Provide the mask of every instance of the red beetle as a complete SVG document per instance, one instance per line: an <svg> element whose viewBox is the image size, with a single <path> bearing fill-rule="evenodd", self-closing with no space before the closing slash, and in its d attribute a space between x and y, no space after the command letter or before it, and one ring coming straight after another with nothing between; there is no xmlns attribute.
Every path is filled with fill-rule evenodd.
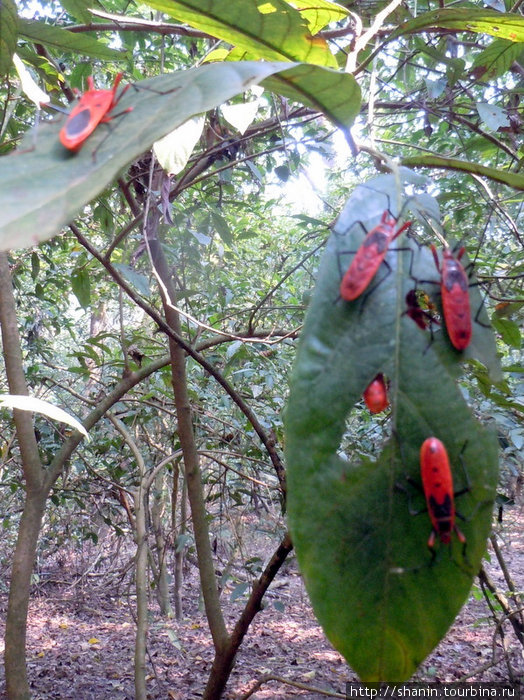
<svg viewBox="0 0 524 700"><path fill-rule="evenodd" d="M379 413L385 410L389 406L389 402L387 392L387 387L382 373L379 373L369 385L364 392L363 397L368 410L373 414Z"/></svg>
<svg viewBox="0 0 524 700"><path fill-rule="evenodd" d="M460 260L466 250L463 246L456 255L448 248L443 249L442 262L440 266L435 245L431 247L437 269L441 275L441 289L443 313L449 338L452 344L456 349L461 351L467 348L471 341L472 331L469 291L469 282L467 274Z"/></svg>
<svg viewBox="0 0 524 700"><path fill-rule="evenodd" d="M62 144L71 151L78 151L86 139L96 128L98 124L108 122L118 115L108 116L129 88L129 84L124 87L119 96L115 95L123 74L117 73L112 89L95 90L92 76L87 76L88 90L81 96L79 101L72 110L60 132L59 137ZM121 113L132 111L133 107L129 107Z"/></svg>
<svg viewBox="0 0 524 700"><path fill-rule="evenodd" d="M455 532L460 542L466 544L466 537L458 528L455 521L456 515L454 498L453 481L448 455L444 444L435 437L430 437L424 441L421 447L420 454L421 478L429 515L433 528L427 543L433 555L436 536L444 544L450 544L453 532Z"/></svg>
<svg viewBox="0 0 524 700"><path fill-rule="evenodd" d="M363 242L357 251L348 269L342 279L340 287L340 295L344 301L351 301L356 299L365 291L384 259L390 244L407 228L411 225L410 221L405 223L396 231L397 220L386 210L382 215L380 223L367 234Z"/></svg>

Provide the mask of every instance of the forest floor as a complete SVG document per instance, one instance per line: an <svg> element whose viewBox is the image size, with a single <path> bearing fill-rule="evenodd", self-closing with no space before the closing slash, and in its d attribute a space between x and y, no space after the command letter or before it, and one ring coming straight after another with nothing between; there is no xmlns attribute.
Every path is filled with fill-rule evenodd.
<svg viewBox="0 0 524 700"><path fill-rule="evenodd" d="M134 697L133 682L134 633L132 588L125 592L97 585L95 577L68 578L63 568L56 570L51 578L35 587L30 606L27 644L29 676L34 700L130 700ZM280 573L266 596L266 606L256 617L242 645L224 697L230 700L239 700L263 677L267 678L250 697L256 700L278 700L292 697L320 700L329 697L345 698L345 682L358 680L340 655L331 647L314 617L293 558ZM446 637L422 665L413 680L428 681L455 681L466 678L473 681L494 682L509 681L512 673L524 678L523 650L508 622L503 625L504 641L496 632L487 604L476 588ZM163 620L152 605L148 653L148 686L151 699L192 700L201 697L213 658L213 651L205 617L199 606L197 575L191 574L185 586L184 615L183 621ZM518 592L524 590L524 514L513 508L497 538ZM508 592L494 554L485 568L501 592ZM241 608L241 600L224 603L228 623L235 623ZM0 641L3 637L7 599L4 594L0 598ZM0 697L6 696L2 665L0 672Z"/></svg>

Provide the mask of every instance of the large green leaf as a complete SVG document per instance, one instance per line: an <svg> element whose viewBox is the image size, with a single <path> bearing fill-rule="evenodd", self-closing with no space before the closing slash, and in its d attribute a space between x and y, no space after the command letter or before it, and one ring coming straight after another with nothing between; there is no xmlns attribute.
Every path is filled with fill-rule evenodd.
<svg viewBox="0 0 524 700"><path fill-rule="evenodd" d="M244 0L147 0L148 5L178 20L267 60L274 61L284 60L305 62L335 68L337 63L326 42L323 38L311 34L307 21L301 16L300 12L283 0L248 2Z"/></svg>
<svg viewBox="0 0 524 700"><path fill-rule="evenodd" d="M119 103L118 112L131 105L134 110L109 124L99 126L80 151L74 154L63 148L58 139L59 123L40 125L34 146L29 138L21 151L0 160L0 249L7 249L34 245L54 235L111 182L123 167L151 147L153 143L194 115L209 110L277 72L289 73L292 82L297 66L287 63L246 62L212 64L151 79L137 84L137 90L129 90ZM316 102L339 123L349 124L359 102L359 94L353 96L355 101L340 99L340 79L345 77L316 66L308 66L301 73L305 81L308 70L313 77L311 82L323 89L316 77L318 71L324 72L331 89L318 95Z"/></svg>
<svg viewBox="0 0 524 700"><path fill-rule="evenodd" d="M75 55L81 54L103 60L125 60L126 53L112 49L94 38L84 34L73 33L59 27L52 26L41 21L19 18L18 23L19 35L34 42L43 44L60 51L71 52Z"/></svg>
<svg viewBox="0 0 524 700"><path fill-rule="evenodd" d="M419 247L408 237L401 238L387 255L392 274L382 266L377 274L381 282L368 297L350 303L337 300L341 262L344 270L364 235L357 219L369 228L374 226L388 204L386 196L361 186L353 193L329 240L297 354L286 415L286 452L288 468L288 509L291 532L305 583L316 614L330 640L364 681L399 681L407 679L444 635L465 600L485 549L497 479L497 443L494 435L475 420L455 383L463 356L452 348L444 331L435 325L433 343L429 331L420 329L406 313L405 296L418 279L434 280L435 266L429 249ZM433 566L426 544L432 528L427 513L413 515L410 511L423 509L424 499L405 477L420 483L418 456L422 441L434 435L445 443L453 466L456 490L470 483L470 491L458 500L457 507L467 520L459 525L467 537L466 554L455 537L450 547L440 545ZM345 454L344 436L346 417L378 371L390 378L391 437L375 463ZM391 210L397 211L393 177L383 176L368 184L390 194ZM489 330L475 323L474 342L490 354Z"/></svg>
<svg viewBox="0 0 524 700"><path fill-rule="evenodd" d="M17 9L14 0L3 0L0 4L0 77L3 77L8 71L11 66L12 58L16 48L17 32Z"/></svg>

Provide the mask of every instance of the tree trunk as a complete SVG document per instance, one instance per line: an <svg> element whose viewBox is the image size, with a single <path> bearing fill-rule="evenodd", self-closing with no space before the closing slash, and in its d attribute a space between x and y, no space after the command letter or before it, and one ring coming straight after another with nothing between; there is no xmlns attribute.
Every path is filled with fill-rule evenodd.
<svg viewBox="0 0 524 700"><path fill-rule="evenodd" d="M37 493L27 496L19 528L17 543L13 557L6 622L4 664L5 662L7 697L11 700L28 700L30 696L26 667L26 633L31 580L39 534L46 503L46 493Z"/></svg>
<svg viewBox="0 0 524 700"><path fill-rule="evenodd" d="M233 668L237 652L252 621L261 608L262 599L266 591L293 547L290 536L286 534L259 579L255 582L250 596L228 640L228 644L222 649L216 651L213 664L203 696L201 700L220 700L222 694Z"/></svg>
<svg viewBox="0 0 524 700"><path fill-rule="evenodd" d="M180 465L177 461L174 466L172 495L171 506L171 520L173 537L176 544L178 537L185 535L187 528L186 522L187 516L187 494L185 478L182 478L182 490L178 489L181 482L181 469ZM174 576L174 594L175 616L176 620L181 621L183 614L182 597L183 575L184 547L179 547L175 546L175 553ZM180 515L178 521L181 525L177 527L177 505L179 492L180 494Z"/></svg>
<svg viewBox="0 0 524 700"><path fill-rule="evenodd" d="M30 697L26 666L26 630L31 577L39 534L48 491L44 483L44 474L34 431L32 413L15 409L14 418L26 489L26 497L13 559L11 574L8 609L6 621L6 645L4 657L8 700L25 700ZM7 253L0 253L0 318L3 352L10 394L29 395L25 378L14 296Z"/></svg>
<svg viewBox="0 0 524 700"><path fill-rule="evenodd" d="M146 681L146 651L148 624L147 583L147 542L146 521L143 483L145 478L142 474L140 485L135 494L134 501L135 508L136 540L137 547L135 565L135 581L137 600L137 625L135 643L134 672L135 676L135 700L146 700L147 696Z"/></svg>
<svg viewBox="0 0 524 700"><path fill-rule="evenodd" d="M157 590L157 598L159 605L161 614L166 617L172 616L172 611L169 594L169 588L167 572L167 551L162 522L164 495L164 476L163 472L159 472L155 478L153 494L152 517L152 523L154 532L158 562Z"/></svg>
<svg viewBox="0 0 524 700"><path fill-rule="evenodd" d="M170 337L169 342L173 388L178 422L179 438L184 460L184 468L188 494L192 517L202 592L207 619L216 652L226 648L228 641L228 635L221 609L210 542L207 516L199 462L199 457L194 437L191 408L187 384L185 356L184 350ZM150 245L156 272L160 280L160 287L164 308L165 317L168 324L177 335L182 335L178 311L173 307L175 295L168 266L160 244L155 240L151 240Z"/></svg>

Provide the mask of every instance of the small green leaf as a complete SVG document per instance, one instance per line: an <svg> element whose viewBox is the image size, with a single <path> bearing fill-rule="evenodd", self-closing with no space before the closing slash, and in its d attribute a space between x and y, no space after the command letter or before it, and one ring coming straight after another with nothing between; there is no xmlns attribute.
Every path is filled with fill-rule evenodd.
<svg viewBox="0 0 524 700"><path fill-rule="evenodd" d="M40 269L40 260L39 256L37 252L33 252L31 256L31 276L33 280L34 280L38 277Z"/></svg>
<svg viewBox="0 0 524 700"><path fill-rule="evenodd" d="M149 282L147 277L141 273L137 272L135 269L128 265L119 263L114 263L115 269L119 271L125 279L133 285L143 297L149 298L151 293L150 292Z"/></svg>
<svg viewBox="0 0 524 700"><path fill-rule="evenodd" d="M233 244L234 240L231 230L226 220L216 209L211 209L211 218L214 225L220 237L226 244L230 246Z"/></svg>
<svg viewBox="0 0 524 700"><path fill-rule="evenodd" d="M73 271L71 278L72 290L76 297L79 303L84 309L89 307L91 300L90 276L88 270L84 267L82 267Z"/></svg>
<svg viewBox="0 0 524 700"><path fill-rule="evenodd" d="M275 173L281 181L285 182L289 179L290 175L289 165L282 165L280 166L275 167L274 171Z"/></svg>
<svg viewBox="0 0 524 700"><path fill-rule="evenodd" d="M510 41L505 39L496 39L491 44L475 57L471 72L476 79L491 80L507 72L515 61L520 61L520 57L524 52L524 43Z"/></svg>
<svg viewBox="0 0 524 700"><path fill-rule="evenodd" d="M501 338L508 346L520 349L522 341L521 332L519 325L513 321L495 316L492 321L492 323L496 331L500 334Z"/></svg>
<svg viewBox="0 0 524 700"><path fill-rule="evenodd" d="M465 69L465 62L463 59L456 58L452 59L448 59L446 67L446 75L449 86L451 87L455 86L457 80L463 77Z"/></svg>
<svg viewBox="0 0 524 700"><path fill-rule="evenodd" d="M447 78L441 78L437 80L424 79L428 93L428 95L431 99L435 99L439 97L444 91L447 85Z"/></svg>
<svg viewBox="0 0 524 700"><path fill-rule="evenodd" d="M236 585L230 595L230 602L233 602L242 596L243 596L246 591L249 587L249 582L243 582Z"/></svg>
<svg viewBox="0 0 524 700"><path fill-rule="evenodd" d="M476 106L478 113L483 122L488 126L488 128L495 131L501 127L505 126L509 126L509 119L507 113L501 108L496 105L492 105L485 103L477 103Z"/></svg>
<svg viewBox="0 0 524 700"><path fill-rule="evenodd" d="M170 175L175 175L182 171L186 165L192 153L202 134L204 128L205 120L204 116L201 115L188 120L184 123L158 141L153 145L154 152L157 159L164 170Z"/></svg>
<svg viewBox="0 0 524 700"><path fill-rule="evenodd" d="M98 7L101 8L100 3L90 0L61 0L61 4L68 14L75 18L80 22L86 24L90 24L93 18L88 8Z"/></svg>

